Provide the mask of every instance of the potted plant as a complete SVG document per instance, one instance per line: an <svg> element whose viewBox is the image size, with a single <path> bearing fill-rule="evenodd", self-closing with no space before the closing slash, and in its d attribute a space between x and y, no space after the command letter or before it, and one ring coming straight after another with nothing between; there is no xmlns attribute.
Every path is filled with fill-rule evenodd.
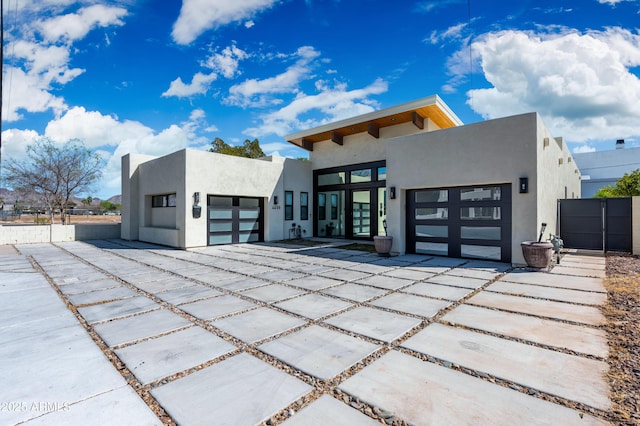
<svg viewBox="0 0 640 426"><path fill-rule="evenodd" d="M385 257L389 257L392 247L393 237L387 235L387 224L386 220L383 220L383 224L385 235L383 236L374 236L374 244L376 252L381 256Z"/></svg>
<svg viewBox="0 0 640 426"><path fill-rule="evenodd" d="M542 237L546 228L546 223L542 223L542 226L538 241L526 241L521 243L523 255L528 266L532 268L541 269L548 268L552 258L554 246L551 242L542 242Z"/></svg>

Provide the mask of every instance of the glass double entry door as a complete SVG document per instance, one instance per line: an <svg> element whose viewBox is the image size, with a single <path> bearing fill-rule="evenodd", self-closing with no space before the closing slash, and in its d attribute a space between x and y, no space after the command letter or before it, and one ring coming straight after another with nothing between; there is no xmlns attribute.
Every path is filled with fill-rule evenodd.
<svg viewBox="0 0 640 426"><path fill-rule="evenodd" d="M358 239L370 239L376 235L384 235L385 231L383 223L386 219L386 187L379 188L326 191L318 192L317 203L318 208L317 221L318 236L351 238Z"/></svg>

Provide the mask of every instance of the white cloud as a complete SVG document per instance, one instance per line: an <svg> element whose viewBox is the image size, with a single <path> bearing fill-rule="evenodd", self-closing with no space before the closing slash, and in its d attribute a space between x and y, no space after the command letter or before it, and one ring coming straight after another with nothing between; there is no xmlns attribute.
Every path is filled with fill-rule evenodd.
<svg viewBox="0 0 640 426"><path fill-rule="evenodd" d="M26 0L12 5L12 25L6 32L5 39L9 41L5 49L5 72L3 76L4 89L2 102L4 119L9 122L21 119L24 111L33 113L51 111L58 117L68 108L64 99L56 95L56 91L83 73L84 69L70 67L71 55L74 50L73 43L86 36L93 28L124 24L122 18L128 13L124 8L95 5L78 9L77 13L54 16L70 6L79 2L75 0L42 0L34 1ZM54 17L42 19L41 14Z"/></svg>
<svg viewBox="0 0 640 426"><path fill-rule="evenodd" d="M538 33L518 31L506 31L484 34L473 42L473 56L479 61L479 67L492 87L468 91L469 103L474 110L486 118L493 118L531 111L538 111L555 135L563 136L570 141L579 142L623 136L640 135L640 110L637 103L640 98L640 79L629 70L640 65L640 35L620 28L611 28L604 31L590 31L583 34L575 31L565 31L558 33ZM449 64L455 79L461 77L460 71L468 68L468 51L463 50Z"/></svg>
<svg viewBox="0 0 640 426"><path fill-rule="evenodd" d="M127 15L127 10L119 7L111 7L98 4L84 8L80 8L77 13L72 13L55 17L42 21L36 22L34 27L38 28L47 41L53 43L60 41L74 41L84 38L94 27L105 27L115 25L121 26L125 23L120 19Z"/></svg>
<svg viewBox="0 0 640 426"><path fill-rule="evenodd" d="M200 148L208 145L209 138L201 136L201 132L214 127L207 123L204 111L199 109L192 111L188 120L178 124L172 124L158 132L138 121L122 120L115 116L103 114L97 111L88 111L82 107L70 108L61 118L50 121L42 135L32 130L8 129L2 132L3 146L3 158L24 158L25 147L41 137L47 137L59 143L63 143L71 139L81 139L88 148L101 153L106 162L103 179L99 184L101 189L100 195L108 197L120 193L120 181L121 157L126 154L133 153L160 156L188 147Z"/></svg>
<svg viewBox="0 0 640 426"><path fill-rule="evenodd" d="M434 30L424 41L427 43L435 45L443 43L443 42L452 40L455 41L462 39L463 37L462 33L468 25L467 23L460 23L450 27L443 31L438 31Z"/></svg>
<svg viewBox="0 0 640 426"><path fill-rule="evenodd" d="M428 13L438 9L441 9L451 5L461 4L466 3L466 0L428 0L426 1L421 1L416 5L416 9L420 12L424 12Z"/></svg>
<svg viewBox="0 0 640 426"><path fill-rule="evenodd" d="M217 79L217 75L215 72L208 74L204 74L199 72L194 75L190 84L185 84L180 77L170 83L169 89L160 96L167 97L173 96L180 97L191 97L200 94L205 94L208 90L212 82Z"/></svg>
<svg viewBox="0 0 640 426"><path fill-rule="evenodd" d="M173 27L172 36L177 43L185 45L190 43L207 30L214 29L230 23L243 21L251 18L260 12L270 8L279 2L278 0L183 0L180 14Z"/></svg>
<svg viewBox="0 0 640 426"><path fill-rule="evenodd" d="M245 22L244 26L246 27L244 28L252 28L255 24L253 20L248 20L250 21Z"/></svg>
<svg viewBox="0 0 640 426"><path fill-rule="evenodd" d="M330 122L347 118L374 111L377 103L368 98L372 95L382 94L388 90L388 84L382 79L378 79L365 88L348 91L344 83L331 88L323 83L317 85L320 93L313 95L299 94L291 103L276 111L265 114L260 117L261 122L260 126L247 129L243 132L251 137L260 137L271 134L282 136L302 128L310 128ZM317 118L303 118L314 112L319 113Z"/></svg>
<svg viewBox="0 0 640 426"><path fill-rule="evenodd" d="M15 121L21 119L23 115L18 111L37 112L41 112L49 110L53 110L57 116L68 108L63 98L53 95L50 91L50 86L46 79L39 75L31 73L27 74L22 69L13 67L6 68L7 78L5 85L10 87L3 92L3 119L9 122Z"/></svg>
<svg viewBox="0 0 640 426"><path fill-rule="evenodd" d="M576 147L573 149L573 153L577 154L582 153L596 152L596 148L585 144Z"/></svg>
<svg viewBox="0 0 640 426"><path fill-rule="evenodd" d="M230 96L225 99L225 103L245 107L260 107L279 104L282 101L271 96L275 94L286 94L297 93L300 82L311 75L313 67L313 60L319 56L320 52L309 46L303 46L298 49L295 56L299 58L295 63L289 67L281 74L261 80L257 79L250 79L233 86L229 89Z"/></svg>
<svg viewBox="0 0 640 426"><path fill-rule="evenodd" d="M221 74L226 78L232 78L238 74L239 61L247 59L250 55L234 44L225 48L219 53L214 53L205 60L202 65L208 68L212 69Z"/></svg>

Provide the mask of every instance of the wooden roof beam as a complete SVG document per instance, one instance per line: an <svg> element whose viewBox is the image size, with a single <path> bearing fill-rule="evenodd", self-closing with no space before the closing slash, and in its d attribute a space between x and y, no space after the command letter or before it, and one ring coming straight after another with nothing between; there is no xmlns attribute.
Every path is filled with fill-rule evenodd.
<svg viewBox="0 0 640 426"><path fill-rule="evenodd" d="M342 146L343 144L343 136L338 133L334 131L332 131L331 134L331 140L335 143Z"/></svg>
<svg viewBox="0 0 640 426"><path fill-rule="evenodd" d="M309 151L313 151L313 142L304 138L301 141L301 147L306 150Z"/></svg>
<svg viewBox="0 0 640 426"><path fill-rule="evenodd" d="M368 130L367 130L369 134L370 135L376 138L379 138L379 126L373 123L369 123L368 126Z"/></svg>
<svg viewBox="0 0 640 426"><path fill-rule="evenodd" d="M424 119L421 115L414 111L412 114L412 121L415 126L420 129L424 129Z"/></svg>

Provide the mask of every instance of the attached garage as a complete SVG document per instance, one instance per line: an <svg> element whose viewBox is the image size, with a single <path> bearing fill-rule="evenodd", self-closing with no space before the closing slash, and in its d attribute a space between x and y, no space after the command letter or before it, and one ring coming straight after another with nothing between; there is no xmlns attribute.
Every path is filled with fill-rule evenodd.
<svg viewBox="0 0 640 426"><path fill-rule="evenodd" d="M256 197L246 197L230 196L208 195L208 245L213 245L264 241L264 219L263 211L264 199Z"/></svg>
<svg viewBox="0 0 640 426"><path fill-rule="evenodd" d="M511 263L511 184L493 184L478 186L415 189L407 191L407 252L422 254L430 254L454 257L488 259Z"/></svg>

